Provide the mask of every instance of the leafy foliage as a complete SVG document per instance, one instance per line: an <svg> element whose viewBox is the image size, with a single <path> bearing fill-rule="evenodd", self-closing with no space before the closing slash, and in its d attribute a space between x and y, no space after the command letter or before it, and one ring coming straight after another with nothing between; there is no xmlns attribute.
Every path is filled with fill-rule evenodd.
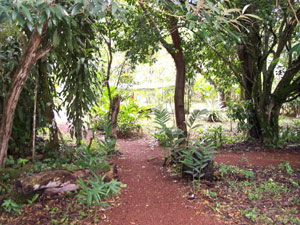
<svg viewBox="0 0 300 225"><path fill-rule="evenodd" d="M105 134L104 136L104 140L98 140L98 144L100 149L104 151L108 156L112 156L116 154L117 152L117 150L115 146L117 141L116 139L112 138L111 139L112 126L111 122L107 122L104 126L104 130Z"/></svg>
<svg viewBox="0 0 300 225"><path fill-rule="evenodd" d="M205 146L201 145L199 141L196 141L193 145L189 147L189 149L183 151L183 159L181 162L187 169L183 172L191 175L193 179L194 180L198 180L204 176L205 174L203 171L213 159L214 155L218 152L211 150L213 146Z"/></svg>
<svg viewBox="0 0 300 225"><path fill-rule="evenodd" d="M101 206L106 205L103 203L103 199L109 196L119 193L119 191L122 185L122 183L118 181L114 180L111 181L106 183L103 181L104 177L101 179L95 174L94 173L92 178L85 181L81 180L77 181L81 189L79 193L76 196L80 202L85 203L89 209L91 207L93 203L95 203L99 206Z"/></svg>
<svg viewBox="0 0 300 225"><path fill-rule="evenodd" d="M199 179L205 175L204 170L209 164L211 165L213 156L216 152L211 150L212 146L209 145L205 146L201 145L199 141L193 142L189 139L189 134L186 141L183 137L183 132L177 128L169 128L166 123L170 120L168 113L165 109L160 110L156 109L154 122L159 126L155 127L160 131L154 135L159 141L163 141L163 147L170 149L166 161L168 160L170 164L174 164L178 169L184 173L190 174L194 180ZM189 117L186 121L187 125L190 130L196 129L200 125L195 123L198 116L206 113L206 109L202 111L194 111Z"/></svg>
<svg viewBox="0 0 300 225"><path fill-rule="evenodd" d="M177 128L170 128L167 126L167 122L171 119L166 109L158 110L160 109L155 109L154 114L155 115L154 122L158 125L154 128L158 129L158 133L157 133L153 136L158 138L158 139L164 147L167 147L171 149L171 158L176 159L176 155L177 151L180 151L180 147L178 150L177 148L184 140L184 138L182 138L183 133L184 132Z"/></svg>
<svg viewBox="0 0 300 225"><path fill-rule="evenodd" d="M252 103L249 101L242 101L239 103L230 103L229 101L228 105L226 109L227 116L234 121L238 121L238 125L237 126L238 132L246 132L250 130L251 128L251 124L247 123L246 119L254 117L253 116L253 114L251 110L250 110L252 107Z"/></svg>
<svg viewBox="0 0 300 225"><path fill-rule="evenodd" d="M1 206L5 209L4 210L10 213L13 212L17 212L19 211L21 206L14 201L10 199L5 199L7 200L4 200Z"/></svg>
<svg viewBox="0 0 300 225"><path fill-rule="evenodd" d="M146 107L142 107L138 106L134 98L133 98L125 92L121 95L122 99L120 107L120 111L118 115L117 123L118 129L118 136L123 137L128 137L135 134L139 134L141 129L141 125L139 124L139 120L145 119L149 117L150 110ZM109 99L107 88L105 88L103 92L99 102L99 106L93 105L93 114L96 114L96 122L99 124L98 127L100 130L104 130L105 126L108 116L110 108ZM111 87L112 98L118 94L118 92L115 87Z"/></svg>

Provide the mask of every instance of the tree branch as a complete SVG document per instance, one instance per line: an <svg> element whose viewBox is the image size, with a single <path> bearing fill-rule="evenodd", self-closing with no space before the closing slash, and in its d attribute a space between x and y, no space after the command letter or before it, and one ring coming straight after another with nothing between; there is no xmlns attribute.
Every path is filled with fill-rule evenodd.
<svg viewBox="0 0 300 225"><path fill-rule="evenodd" d="M159 38L160 41L163 46L168 52L168 53L172 55L174 54L171 50L170 44L165 41L162 37L158 28L155 22L151 16L150 15L147 9L142 1L138 1L138 3L143 11L148 21L154 29L156 34Z"/></svg>
<svg viewBox="0 0 300 225"><path fill-rule="evenodd" d="M221 57L223 60L229 67L232 71L238 78L238 79L242 80L242 78L238 72L224 55L217 50L217 49L207 42L206 43L210 49L211 48L219 57Z"/></svg>
<svg viewBox="0 0 300 225"><path fill-rule="evenodd" d="M47 45L46 47L41 49L37 52L36 53L35 58L34 56L34 60L35 60L37 61L48 53L50 52L48 51L50 51L52 47L51 45Z"/></svg>

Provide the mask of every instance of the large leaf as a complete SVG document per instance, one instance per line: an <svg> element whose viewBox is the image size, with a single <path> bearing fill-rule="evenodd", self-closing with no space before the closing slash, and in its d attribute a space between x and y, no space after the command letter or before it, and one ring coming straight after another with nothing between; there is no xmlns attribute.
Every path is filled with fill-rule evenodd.
<svg viewBox="0 0 300 225"><path fill-rule="evenodd" d="M25 6L23 5L21 6L22 10L27 18L32 24L33 22L33 20L30 13L28 8Z"/></svg>
<svg viewBox="0 0 300 225"><path fill-rule="evenodd" d="M82 3L79 3L75 5L71 12L71 15L75 15L76 14L82 9L83 5Z"/></svg>
<svg viewBox="0 0 300 225"><path fill-rule="evenodd" d="M60 40L57 29L56 29L53 35L53 45L55 48L58 47Z"/></svg>
<svg viewBox="0 0 300 225"><path fill-rule="evenodd" d="M299 43L295 45L290 49L289 54L292 54L293 52L297 52L295 53L300 54L300 43Z"/></svg>

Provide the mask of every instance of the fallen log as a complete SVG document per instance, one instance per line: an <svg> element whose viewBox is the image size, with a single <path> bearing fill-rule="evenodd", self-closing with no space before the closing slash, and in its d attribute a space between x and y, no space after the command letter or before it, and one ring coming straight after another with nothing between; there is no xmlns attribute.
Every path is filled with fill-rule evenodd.
<svg viewBox="0 0 300 225"><path fill-rule="evenodd" d="M43 172L17 180L15 186L17 191L22 194L29 194L38 191L43 190L47 194L51 194L64 192L69 191L74 191L80 187L76 184L76 180L82 177L87 177L92 173L87 169L85 170L81 170L73 172L66 170L55 170ZM97 172L97 175L102 178L104 176L104 182L108 182L114 179L118 179L118 175L117 166L114 164L108 164L108 166Z"/></svg>
<svg viewBox="0 0 300 225"><path fill-rule="evenodd" d="M27 177L21 179L16 182L16 188L18 192L24 194L28 194L34 192L38 190L46 189L61 188L68 186L71 184L75 184L76 180L74 176L72 176L72 172L71 172L67 170L52 170L54 171L49 171L43 172ZM71 185L72 189L75 190L78 188L74 189L74 185ZM66 191L68 190L62 189Z"/></svg>

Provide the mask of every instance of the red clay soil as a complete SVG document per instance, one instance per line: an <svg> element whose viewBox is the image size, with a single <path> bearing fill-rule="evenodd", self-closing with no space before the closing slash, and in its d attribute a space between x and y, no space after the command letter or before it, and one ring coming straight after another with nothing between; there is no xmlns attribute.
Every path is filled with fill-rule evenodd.
<svg viewBox="0 0 300 225"><path fill-rule="evenodd" d="M216 220L205 206L200 204L202 200L194 201L188 200L184 192L180 191L184 184L175 183L176 180L168 176L162 171L163 155L164 150L158 147L148 139L145 138L137 140L119 140L118 145L120 150L123 154L123 156L115 160L119 168L119 172L120 180L128 186L123 190L119 200L120 205L113 208L105 212L106 219L100 224L123 225L129 224L148 225L170 224L174 225L213 224L223 224ZM293 167L300 167L300 154L283 153L263 152L231 153L226 152L216 155L215 162L235 165L243 165L266 166L272 165L276 166L285 161L289 161Z"/></svg>
<svg viewBox="0 0 300 225"><path fill-rule="evenodd" d="M138 225L197 225L223 224L217 220L210 212L208 208L203 204L201 199L194 200L188 200L186 187L180 182L173 177L168 176L162 168L164 151L151 139L146 137L136 140L118 140L118 147L123 155L115 158L114 161L118 166L119 178L121 182L128 186L122 189L121 193L118 198L116 206L106 210L102 218L105 218L99 224L124 225L129 225L133 224ZM263 152L251 152L240 153L220 152L215 159L216 162L234 165L245 165L262 166L277 165L285 161L289 161L292 167L300 167L300 154L289 153ZM63 133L67 131L66 126L59 126Z"/></svg>
<svg viewBox="0 0 300 225"><path fill-rule="evenodd" d="M288 161L293 168L300 168L300 154L295 153L273 152L255 152L237 153L223 152L225 153L220 153L216 156L215 160L217 163L221 163L233 165L244 165L263 166L267 166L272 165L276 167L281 163Z"/></svg>
<svg viewBox="0 0 300 225"><path fill-rule="evenodd" d="M184 197L185 193L179 190L184 185L174 182L178 180L165 175L161 169L163 152L161 148L153 146L149 140L145 138L137 140L118 140L119 149L124 154L119 158L115 160L119 169L119 179L128 186L123 189L119 200L120 204L105 212L106 219L100 224L123 225L137 224L140 225L200 225L221 224L214 219L204 205L199 204Z"/></svg>

